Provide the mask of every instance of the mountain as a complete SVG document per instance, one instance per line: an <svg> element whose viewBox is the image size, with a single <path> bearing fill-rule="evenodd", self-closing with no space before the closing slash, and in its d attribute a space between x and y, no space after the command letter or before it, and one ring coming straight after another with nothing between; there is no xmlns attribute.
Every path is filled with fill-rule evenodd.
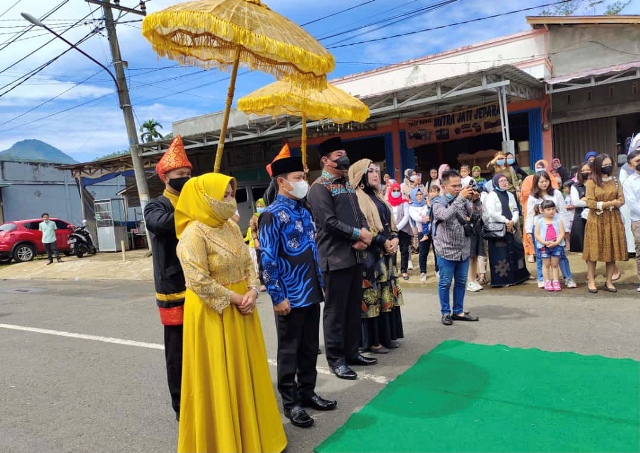
<svg viewBox="0 0 640 453"><path fill-rule="evenodd" d="M40 162L66 164L72 164L78 162L60 150L42 141L34 139L28 139L16 143L6 150L0 152L0 161L36 162Z"/></svg>

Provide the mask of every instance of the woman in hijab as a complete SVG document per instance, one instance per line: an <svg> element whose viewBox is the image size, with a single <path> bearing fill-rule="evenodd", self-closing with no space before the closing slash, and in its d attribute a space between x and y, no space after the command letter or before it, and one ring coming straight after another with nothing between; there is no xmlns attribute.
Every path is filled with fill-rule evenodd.
<svg viewBox="0 0 640 453"><path fill-rule="evenodd" d="M552 161L552 168L556 171L558 175L561 179L561 184L570 179L571 177L569 172L562 164L559 158L553 158Z"/></svg>
<svg viewBox="0 0 640 453"><path fill-rule="evenodd" d="M498 151L494 154L494 158L487 164L487 169L491 171L494 175L503 174L507 177L508 185L507 190L515 196L519 196L520 188L520 181L514 169L507 161L506 154L502 151Z"/></svg>
<svg viewBox="0 0 640 453"><path fill-rule="evenodd" d="M528 280L530 274L526 267L524 259L524 250L521 236L517 229L519 217L518 207L514 195L507 190L509 182L505 174L499 173L492 178L494 190L488 194L484 201L484 223L504 223L506 227L506 234L501 238L488 239L488 244L490 271L490 283L492 287L505 287L518 284Z"/></svg>
<svg viewBox="0 0 640 453"><path fill-rule="evenodd" d="M176 231L179 239L177 250L184 274L187 288L184 307L184 322L182 392L177 452L281 452L286 448L287 442L273 389L259 317L255 308L259 290L254 286L255 278L254 267L238 225L229 220L236 210L235 194L236 180L216 172L189 179L183 188L175 212Z"/></svg>
<svg viewBox="0 0 640 453"><path fill-rule="evenodd" d="M401 264L400 269L403 280L408 280L409 277L407 273L410 256L410 250L412 231L410 223L409 208L408 201L402 196L401 185L395 181L389 185L386 198L391 208L398 232L399 245L401 258Z"/></svg>
<svg viewBox="0 0 640 453"><path fill-rule="evenodd" d="M599 154L595 151L590 151L585 154L584 160L585 164L586 162L593 163L593 162L598 155Z"/></svg>
<svg viewBox="0 0 640 453"><path fill-rule="evenodd" d="M390 208L385 202L380 193L380 169L369 159L361 159L350 166L348 172L349 182L355 190L360 208L365 217L373 238L371 245L362 253L364 264L363 275L362 328L362 348L374 353L388 353L390 348L399 348L398 338L403 338L403 332L400 308L403 302L401 289L397 286L397 274L396 259L399 240L395 221Z"/></svg>
<svg viewBox="0 0 640 453"><path fill-rule="evenodd" d="M520 205L522 208L523 224L526 223L528 200L533 187L533 181L535 174L526 177L523 181L521 186ZM548 176L554 189L560 189L556 179L554 178L549 169L549 164L544 160L539 160L535 162L534 168L535 172L545 172ZM528 235L524 235L523 239L525 251L527 257L527 261L531 263L535 263L535 250L532 239Z"/></svg>

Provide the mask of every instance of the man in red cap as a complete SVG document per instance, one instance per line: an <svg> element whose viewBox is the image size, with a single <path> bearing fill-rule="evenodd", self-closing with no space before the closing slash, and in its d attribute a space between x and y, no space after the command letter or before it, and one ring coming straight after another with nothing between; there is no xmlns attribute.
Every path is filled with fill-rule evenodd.
<svg viewBox="0 0 640 453"><path fill-rule="evenodd" d="M179 421L180 409L180 397L182 366L183 325L183 309L185 294L185 281L182 269L176 253L177 240L174 218L174 211L181 190L191 175L192 166L186 155L181 137L177 135L166 152L156 166L157 175L166 186L162 195L151 200L145 207L144 216L146 227L149 232L152 245L156 300L160 314L160 319L164 327L165 353L168 383L173 408Z"/></svg>

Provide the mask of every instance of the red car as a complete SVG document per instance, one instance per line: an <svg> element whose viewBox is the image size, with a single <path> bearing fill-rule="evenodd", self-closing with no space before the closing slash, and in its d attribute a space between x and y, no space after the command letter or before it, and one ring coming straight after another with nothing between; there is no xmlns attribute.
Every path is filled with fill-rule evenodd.
<svg viewBox="0 0 640 453"><path fill-rule="evenodd" d="M0 263L8 263L13 259L18 262L22 262L31 261L38 254L45 253L44 247L41 240L43 235L39 230L39 225L42 219L31 219L5 222L0 227ZM49 218L56 223L56 243L57 247L60 252L68 252L71 246L67 243L69 235L76 228L71 224L63 220L55 218Z"/></svg>

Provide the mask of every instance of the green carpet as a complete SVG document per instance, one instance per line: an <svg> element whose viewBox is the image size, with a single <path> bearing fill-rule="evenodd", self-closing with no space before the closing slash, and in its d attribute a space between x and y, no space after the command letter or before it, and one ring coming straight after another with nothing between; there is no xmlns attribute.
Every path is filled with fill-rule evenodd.
<svg viewBox="0 0 640 453"><path fill-rule="evenodd" d="M314 450L318 453L348 452L640 452L639 392L640 363L630 359L613 359L595 356L512 348L502 345L488 346L455 341L445 341L420 359L408 370L388 385L360 411L351 415L347 422Z"/></svg>

